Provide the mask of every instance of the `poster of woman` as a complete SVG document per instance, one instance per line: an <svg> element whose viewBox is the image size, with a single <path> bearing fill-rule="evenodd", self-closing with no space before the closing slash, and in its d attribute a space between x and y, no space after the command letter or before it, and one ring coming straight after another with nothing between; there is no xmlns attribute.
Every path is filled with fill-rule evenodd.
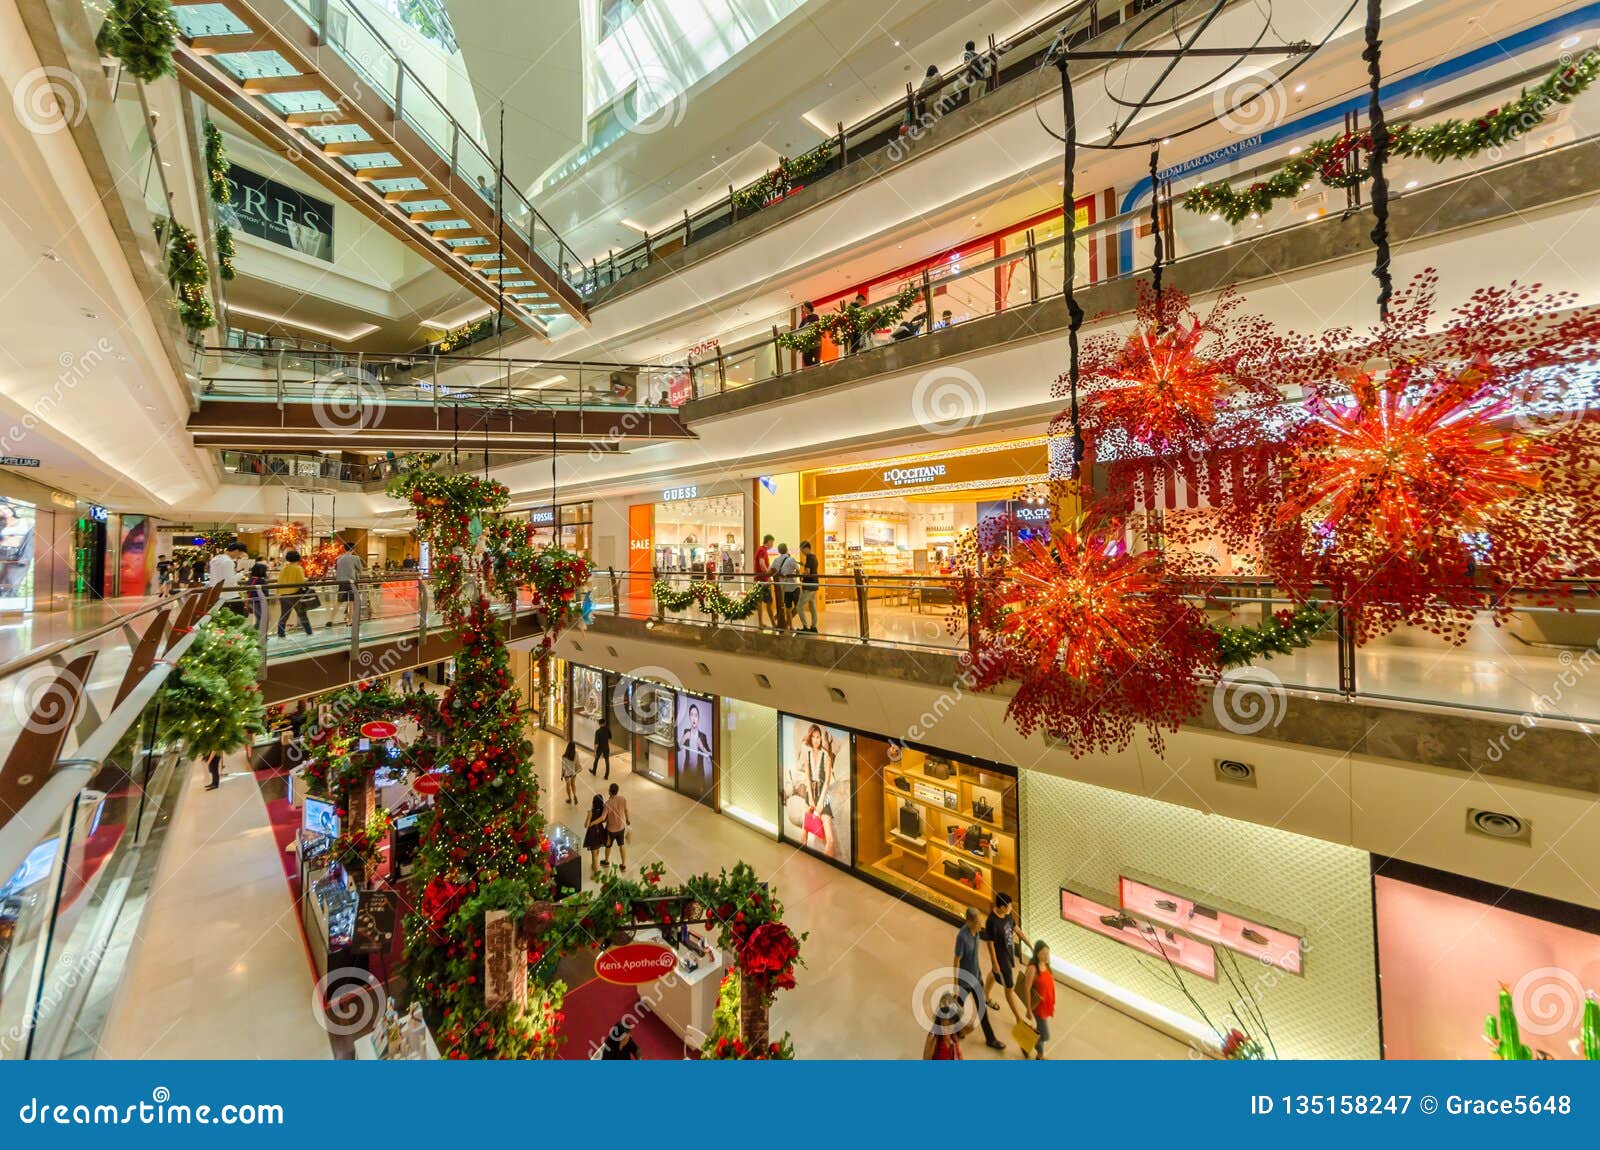
<svg viewBox="0 0 1600 1150"><path fill-rule="evenodd" d="M676 693L675 742L677 769L677 786L680 792L701 802L710 802L714 789L715 734L711 700L694 696L682 691Z"/></svg>
<svg viewBox="0 0 1600 1150"><path fill-rule="evenodd" d="M780 787L784 813L782 831L784 838L841 863L852 863L853 798L852 783L852 741L848 732L796 716L783 715L780 722Z"/></svg>

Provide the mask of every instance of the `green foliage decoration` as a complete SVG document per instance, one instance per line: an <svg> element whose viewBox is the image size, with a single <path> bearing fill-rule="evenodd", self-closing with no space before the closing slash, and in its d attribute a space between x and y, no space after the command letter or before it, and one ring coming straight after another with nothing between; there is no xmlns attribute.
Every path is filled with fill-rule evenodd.
<svg viewBox="0 0 1600 1150"><path fill-rule="evenodd" d="M154 702L159 708L159 736L166 743L180 742L188 755L199 759L244 748L267 729L259 686L264 658L253 620L220 607L197 626L192 644L157 693Z"/></svg>

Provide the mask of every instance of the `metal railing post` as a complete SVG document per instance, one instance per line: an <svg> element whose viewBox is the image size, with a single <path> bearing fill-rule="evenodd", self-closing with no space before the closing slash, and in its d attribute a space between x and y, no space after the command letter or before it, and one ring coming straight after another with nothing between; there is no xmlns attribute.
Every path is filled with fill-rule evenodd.
<svg viewBox="0 0 1600 1150"><path fill-rule="evenodd" d="M398 58L392 57L396 70L396 75L393 110L395 122L403 121L403 101L405 68Z"/></svg>
<svg viewBox="0 0 1600 1150"><path fill-rule="evenodd" d="M416 657L420 659L423 646L426 640L428 615L428 592L425 577L417 575L417 592L418 614L416 638Z"/></svg>
<svg viewBox="0 0 1600 1150"><path fill-rule="evenodd" d="M934 329L933 294L929 272L925 269L922 273L922 282L926 322L927 325L925 331L930 332Z"/></svg>
<svg viewBox="0 0 1600 1150"><path fill-rule="evenodd" d="M657 620L664 620L665 616L665 611L664 606L660 600L656 598L654 614ZM654 595L654 587L661 577L657 566L652 565L651 572L651 581L652 595Z"/></svg>
<svg viewBox="0 0 1600 1150"><path fill-rule="evenodd" d="M643 242L645 258L645 266L648 267L653 257L651 236L648 230L645 230Z"/></svg>
<svg viewBox="0 0 1600 1150"><path fill-rule="evenodd" d="M362 582L358 579L351 583L351 597L349 601L350 639L348 654L352 675L358 663L360 650L360 639L361 599L363 592Z"/></svg>
<svg viewBox="0 0 1600 1150"><path fill-rule="evenodd" d="M691 220L689 210L685 207L683 211L684 225L684 243L686 247L691 239Z"/></svg>
<svg viewBox="0 0 1600 1150"><path fill-rule="evenodd" d="M278 353L276 367L276 405L279 410L283 411L285 400L284 365L284 352L280 349Z"/></svg>
<svg viewBox="0 0 1600 1150"><path fill-rule="evenodd" d="M731 221L736 223L739 217L737 201L734 196L734 188L732 184L728 184L728 196L730 208Z"/></svg>
<svg viewBox="0 0 1600 1150"><path fill-rule="evenodd" d="M718 381L718 390L719 394L724 393L727 389L725 363L723 352L719 343L717 350L716 357L716 361Z"/></svg>
<svg viewBox="0 0 1600 1150"><path fill-rule="evenodd" d="M1029 229L1027 233L1027 256L1030 291L1030 302L1038 303L1039 299L1039 284L1037 254L1037 247L1033 230Z"/></svg>
<svg viewBox="0 0 1600 1150"><path fill-rule="evenodd" d="M772 339L774 354L774 378L784 375L782 360L782 348L779 342L779 331L777 325L772 325Z"/></svg>
<svg viewBox="0 0 1600 1150"><path fill-rule="evenodd" d="M1337 648L1337 667L1340 693L1348 697L1354 695L1356 691L1356 645L1353 625L1343 606L1337 606L1335 610L1336 640Z"/></svg>
<svg viewBox="0 0 1600 1150"><path fill-rule="evenodd" d="M848 163L847 144L847 138L842 121L836 121L837 135L837 145L839 153L838 165L841 170Z"/></svg>
<svg viewBox="0 0 1600 1150"><path fill-rule="evenodd" d="M870 641L870 624L868 602L868 590L866 577L862 568L858 565L854 569L854 580L858 611L858 623L859 637L864 641Z"/></svg>
<svg viewBox="0 0 1600 1150"><path fill-rule="evenodd" d="M620 593L618 576L614 568L608 567L607 571L612 601L612 614L615 618L620 616Z"/></svg>

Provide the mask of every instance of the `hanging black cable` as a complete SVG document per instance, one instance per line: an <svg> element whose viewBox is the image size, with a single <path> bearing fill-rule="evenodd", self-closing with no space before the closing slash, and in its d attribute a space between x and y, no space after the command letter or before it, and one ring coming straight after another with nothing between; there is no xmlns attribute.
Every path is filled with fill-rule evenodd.
<svg viewBox="0 0 1600 1150"><path fill-rule="evenodd" d="M452 405L453 420L452 463L459 466L460 454L459 442L460 434L460 416L459 404Z"/></svg>
<svg viewBox="0 0 1600 1150"><path fill-rule="evenodd" d="M1069 478L1077 479L1085 453L1085 444L1081 431L1079 401L1077 388L1080 369L1078 336L1084 313L1075 296L1076 247L1075 226L1075 170L1077 143L1077 130L1072 88L1066 60L1062 58L1056 61L1061 77L1064 124L1064 144L1063 212L1064 218L1064 296L1069 318L1069 363L1068 376L1072 433L1072 463Z"/></svg>
<svg viewBox="0 0 1600 1150"><path fill-rule="evenodd" d="M1158 192L1159 148L1157 144L1152 143L1150 152L1149 167L1151 186L1151 223L1154 240L1154 255L1152 267L1152 285L1156 302L1156 315L1161 316L1161 300L1163 285L1164 244Z"/></svg>
<svg viewBox="0 0 1600 1150"><path fill-rule="evenodd" d="M1389 139L1380 99L1381 75L1381 0L1367 0L1364 59L1367 63L1369 80L1370 176L1374 225L1370 235L1376 249L1376 260L1373 274L1379 284L1378 304L1380 320L1386 320L1393 287L1390 269L1391 262L1388 229L1388 184L1384 169L1389 147Z"/></svg>

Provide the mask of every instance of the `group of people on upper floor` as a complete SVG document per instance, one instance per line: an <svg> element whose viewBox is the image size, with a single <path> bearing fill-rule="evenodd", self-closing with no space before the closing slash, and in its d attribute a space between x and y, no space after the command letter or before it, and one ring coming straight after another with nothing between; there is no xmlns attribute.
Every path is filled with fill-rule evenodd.
<svg viewBox="0 0 1600 1150"><path fill-rule="evenodd" d="M771 533L765 535L754 556L754 578L763 593L758 601L758 624L763 627L813 634L818 633L819 618L817 608L820 562L809 540L801 542L799 558L791 554L787 543L779 543Z"/></svg>
<svg viewBox="0 0 1600 1150"><path fill-rule="evenodd" d="M954 73L954 80L939 101L937 111L940 116L970 101L987 89L990 77L996 74L998 62L995 53L989 50L979 51L974 41L970 40L965 43L960 66ZM913 109L908 110L908 117L902 132L911 131L920 123L926 123L929 116L929 104L946 84L946 79L936 65L929 65L917 90Z"/></svg>
<svg viewBox="0 0 1600 1150"><path fill-rule="evenodd" d="M157 569L161 594L175 593L182 585L223 587L222 608L251 619L264 635L270 622L269 599L278 601L277 638L285 638L288 623L292 617L307 636L315 633L308 612L323 605L304 569L301 553L293 548L285 551L280 560L270 563L253 557L243 543L234 541L204 564L197 558L182 573L165 555L158 558ZM357 583L366 570L353 542L346 539L332 571L338 594L329 608L324 626L331 629L337 621L346 625L362 617L364 593Z"/></svg>
<svg viewBox="0 0 1600 1150"><path fill-rule="evenodd" d="M927 327L928 311L924 310L915 315L904 319L888 330L888 341L897 342L922 334ZM881 345L885 340L875 330L857 330L840 349L841 354L855 354ZM790 330L798 331L822 322L814 305L810 300L801 302L799 317ZM802 367L813 366L821 362L821 343L814 349L801 352ZM940 312L940 319L932 325L932 330L939 330L953 325L957 320L950 308ZM858 290L851 302L854 307L863 308L868 307L868 298L864 290Z"/></svg>

